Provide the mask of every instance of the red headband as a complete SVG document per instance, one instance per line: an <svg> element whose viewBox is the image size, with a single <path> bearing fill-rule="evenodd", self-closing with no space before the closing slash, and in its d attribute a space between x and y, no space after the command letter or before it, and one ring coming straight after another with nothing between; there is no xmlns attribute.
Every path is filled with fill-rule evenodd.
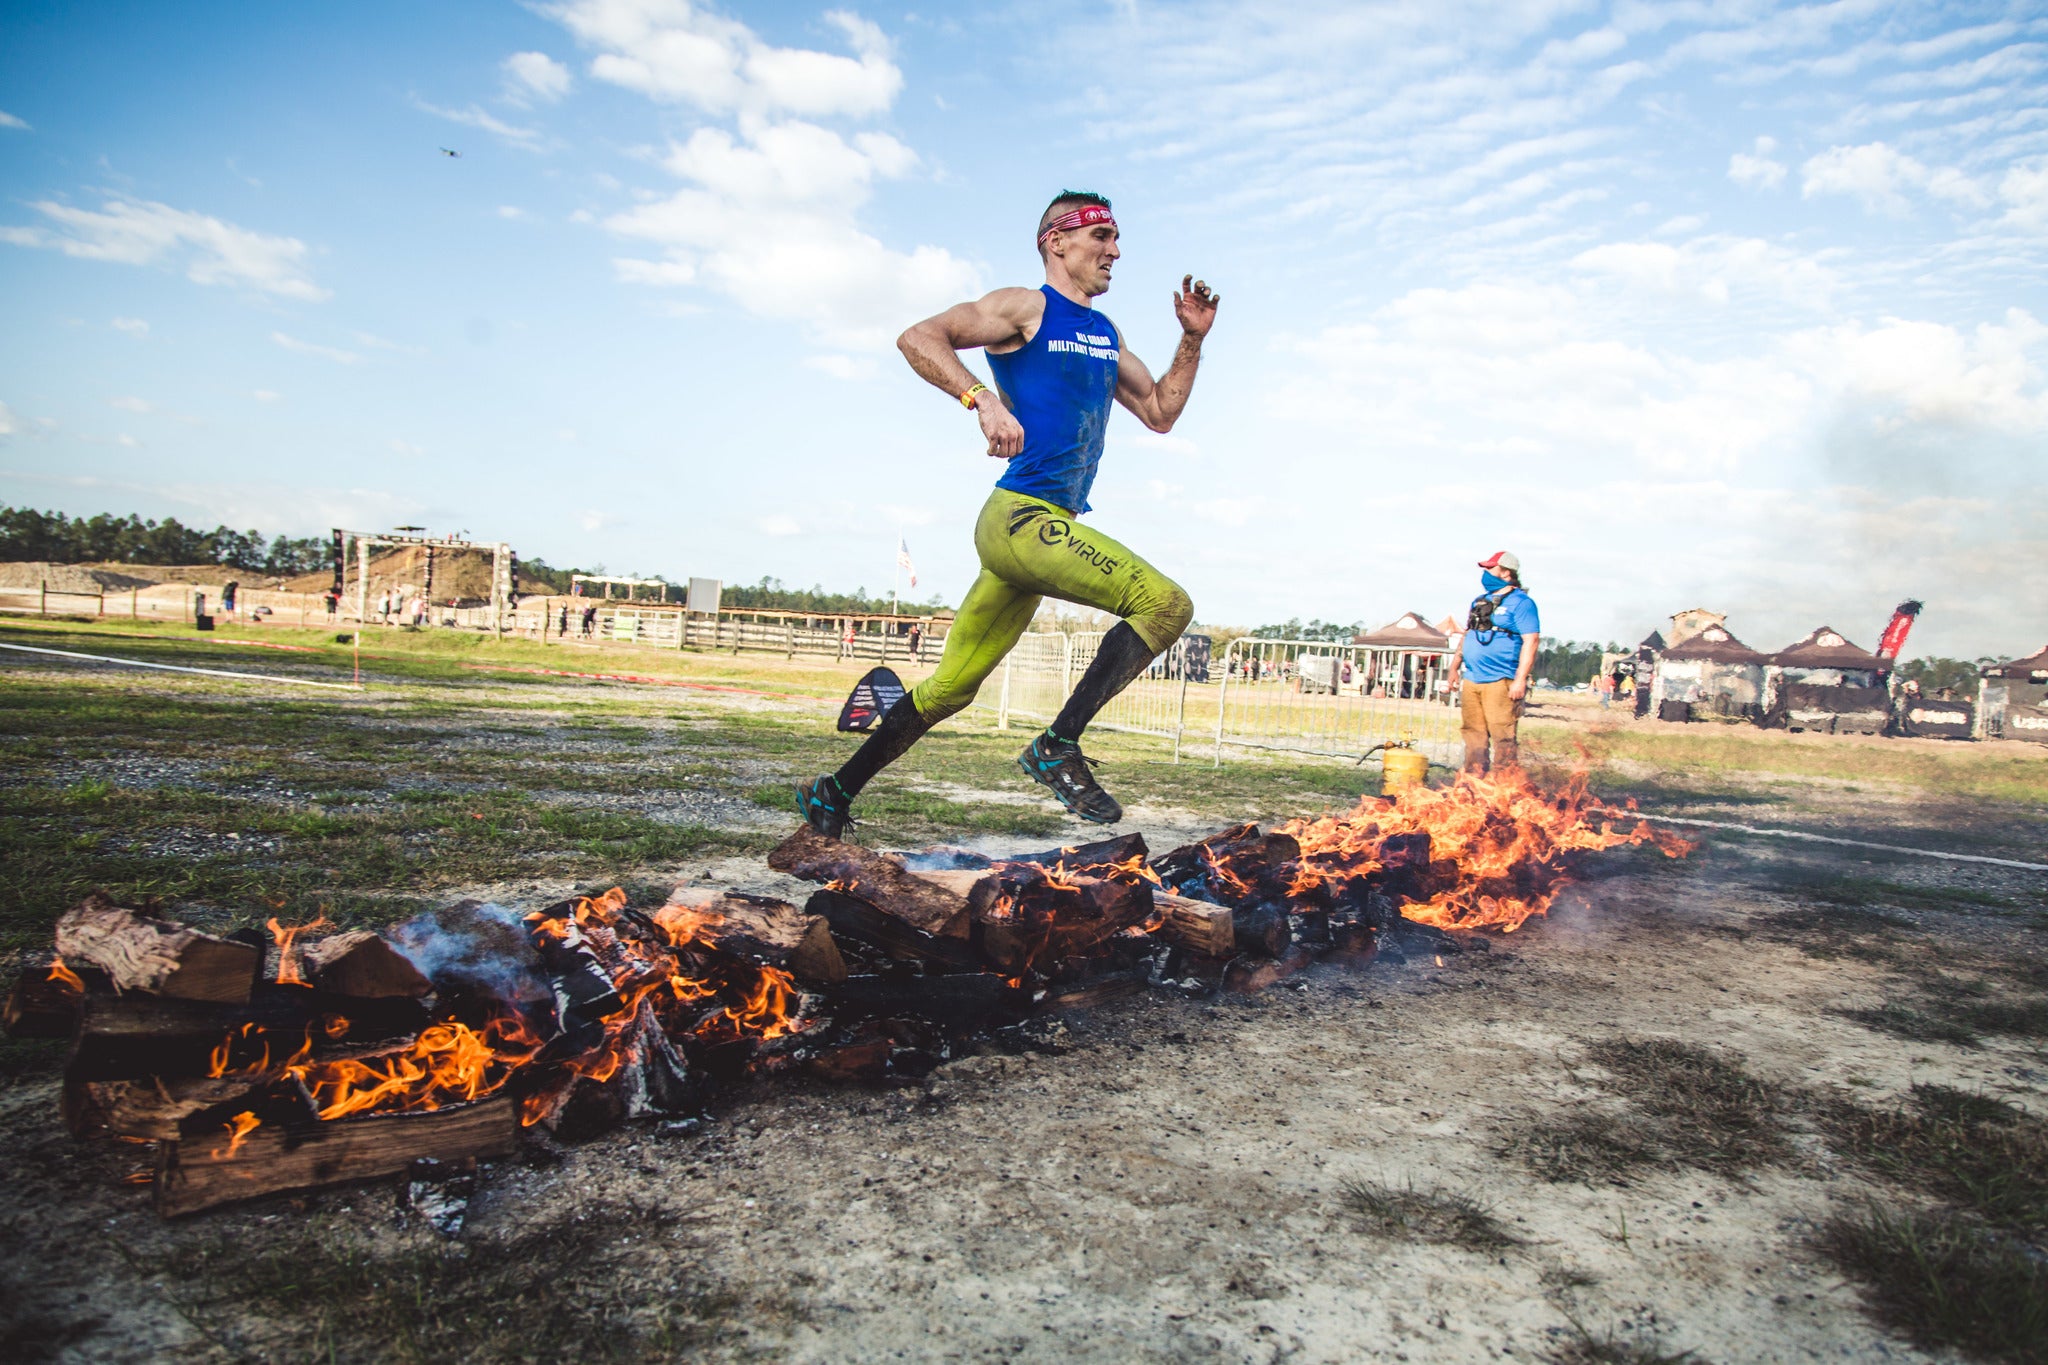
<svg viewBox="0 0 2048 1365"><path fill-rule="evenodd" d="M1055 233L1106 223L1114 227L1115 221L1109 209L1098 205L1084 205L1051 222L1042 230L1039 240Z"/></svg>

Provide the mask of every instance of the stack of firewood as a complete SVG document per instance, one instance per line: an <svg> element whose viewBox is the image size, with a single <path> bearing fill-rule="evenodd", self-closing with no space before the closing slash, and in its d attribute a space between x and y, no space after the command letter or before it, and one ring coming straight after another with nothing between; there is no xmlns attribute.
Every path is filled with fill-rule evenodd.
<svg viewBox="0 0 2048 1365"><path fill-rule="evenodd" d="M920 1076L978 1038L1027 1042L1031 1016L1094 1004L1154 986L1259 990L1325 953L1362 963L1379 951L1413 868L1428 866L1427 835L1369 875L1306 885L1295 841L1245 824L1154 859L1138 834L1002 860L953 849L894 856L800 831L769 854L771 868L821 884L802 908L772 898L683 888L661 906L636 910L619 890L521 915L463 901L380 934L354 930L300 944L278 929L214 936L96 893L59 920L54 961L24 972L5 1008L10 1034L69 1039L62 1108L71 1132L154 1144L155 1205L168 1217L258 1195L398 1174L425 1160L458 1170L515 1151L523 1129L581 1140L635 1117L696 1115L719 1084L773 1069L870 1082Z"/></svg>

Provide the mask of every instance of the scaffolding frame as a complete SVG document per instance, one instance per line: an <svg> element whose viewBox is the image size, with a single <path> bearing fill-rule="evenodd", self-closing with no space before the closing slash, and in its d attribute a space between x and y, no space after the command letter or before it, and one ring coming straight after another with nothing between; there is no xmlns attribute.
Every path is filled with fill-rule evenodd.
<svg viewBox="0 0 2048 1365"><path fill-rule="evenodd" d="M476 542L460 538L402 534L397 532L373 533L336 527L332 535L342 540L344 565L353 557L357 565L358 625L367 628L367 591L372 547L424 547L428 552L428 565L431 572L432 552L438 549L490 552L492 560L490 616L492 633L502 637L510 602L513 553L508 542Z"/></svg>
<svg viewBox="0 0 2048 1365"><path fill-rule="evenodd" d="M666 589L672 585L662 579L643 579L575 573L571 575L571 596L585 596L578 589L585 584L602 584L605 588L603 600L612 600L611 589L614 585L626 587L625 601L637 601L632 594L637 587L651 587L657 589L656 603L666 604Z"/></svg>

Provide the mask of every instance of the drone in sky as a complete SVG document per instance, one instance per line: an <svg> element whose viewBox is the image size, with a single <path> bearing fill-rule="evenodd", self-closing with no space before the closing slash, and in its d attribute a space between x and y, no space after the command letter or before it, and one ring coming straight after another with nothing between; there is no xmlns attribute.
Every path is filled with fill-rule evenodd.
<svg viewBox="0 0 2048 1365"><path fill-rule="evenodd" d="M444 155L451 157L461 157L461 152L444 147L438 149Z"/></svg>

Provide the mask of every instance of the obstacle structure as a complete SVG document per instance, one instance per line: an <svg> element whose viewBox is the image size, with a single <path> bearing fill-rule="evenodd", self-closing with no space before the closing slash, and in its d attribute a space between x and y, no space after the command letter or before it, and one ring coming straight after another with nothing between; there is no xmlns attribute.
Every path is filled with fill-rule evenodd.
<svg viewBox="0 0 2048 1365"><path fill-rule="evenodd" d="M492 566L488 629L501 636L506 628L517 560L508 542L479 542L457 537L436 537L409 533L421 529L409 527L382 533L333 528L334 592L344 601L349 595L346 580L347 567L352 557L358 566L355 588L358 621L367 624L371 550L378 547L417 547L425 550L425 581L421 593L431 601L434 558L436 550L490 553Z"/></svg>

